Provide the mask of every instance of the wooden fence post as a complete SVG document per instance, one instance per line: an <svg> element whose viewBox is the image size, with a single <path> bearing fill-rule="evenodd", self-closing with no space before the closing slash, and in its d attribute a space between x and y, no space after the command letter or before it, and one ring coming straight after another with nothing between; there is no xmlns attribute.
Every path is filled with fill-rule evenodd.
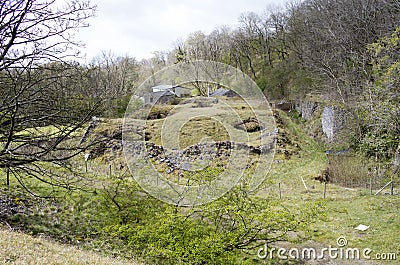
<svg viewBox="0 0 400 265"><path fill-rule="evenodd" d="M281 183L278 183L278 187L279 197L280 200L282 198L281 193Z"/></svg>
<svg viewBox="0 0 400 265"><path fill-rule="evenodd" d="M371 196L373 192L372 185L372 178L371 176L369 186L370 190L370 194Z"/></svg>
<svg viewBox="0 0 400 265"><path fill-rule="evenodd" d="M9 187L10 183L9 177L10 173L10 169L11 168L7 167L6 172L6 186Z"/></svg>
<svg viewBox="0 0 400 265"><path fill-rule="evenodd" d="M84 156L85 166L85 173L89 172L88 171L88 167L87 162L89 158L90 154L88 153L87 152Z"/></svg>
<svg viewBox="0 0 400 265"><path fill-rule="evenodd" d="M394 195L394 187L393 178L393 174L391 177L391 193L390 191L391 195Z"/></svg>

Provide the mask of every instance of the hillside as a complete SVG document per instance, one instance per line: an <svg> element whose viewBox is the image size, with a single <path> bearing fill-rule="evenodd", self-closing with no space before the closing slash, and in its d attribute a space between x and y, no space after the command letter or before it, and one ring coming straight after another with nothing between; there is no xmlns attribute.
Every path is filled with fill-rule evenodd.
<svg viewBox="0 0 400 265"><path fill-rule="evenodd" d="M125 264L131 262L160 265L256 265L260 264L279 265L343 264L350 265L400 264L400 181L400 0L297 0L269 0L271 5L260 9L260 1L216 1L203 5L190 1L128 2L89 0L7 0L0 5L0 263L25 264ZM86 51L93 43L98 54L90 59ZM186 35L173 42L167 40L178 33ZM97 49L111 40L110 49ZM156 30L172 30L170 34L157 34ZM166 41L172 44L154 50L155 44L165 45ZM81 37L90 37L92 44L82 42ZM227 17L240 14L235 23ZM203 25L214 30L202 33ZM84 33L87 27L93 27L89 34ZM124 45L127 52L117 52ZM141 57L141 47L148 51ZM227 21L219 27L217 21Z"/></svg>
<svg viewBox="0 0 400 265"><path fill-rule="evenodd" d="M300 243L285 245L286 248L293 247L314 247L318 249L329 246L337 247L337 239L344 237L347 241L346 247L362 249L372 249L371 260L361 258L360 260L347 259L326 259L317 264L400 264L398 254L400 250L400 239L397 234L400 228L400 198L397 193L390 195L389 189L385 190L378 195L373 195L384 185L375 185L371 192L368 186L362 185L354 186L350 188L345 184L352 181L342 183L334 179L327 183L324 199L324 183L316 180L321 172L329 168L328 162L329 158L324 151L335 146L333 145L321 144L308 135L309 126L314 126L315 120L306 121L282 111L277 111L276 119L280 132L278 136L278 148L272 168L268 175L268 180L261 190L260 195L273 193L277 198L281 192L282 202L289 208L302 208L308 201L318 201L322 202L325 217L314 220L310 225L312 232L309 241L305 240ZM349 160L354 164L342 163L350 168L342 167L341 171L343 175L358 169L360 165L355 164L355 160ZM384 261L376 259L375 254L389 256L394 253L394 257ZM354 229L361 224L370 226L365 232ZM344 159L353 159L353 157L346 155ZM316 264L310 261L309 264Z"/></svg>
<svg viewBox="0 0 400 265"><path fill-rule="evenodd" d="M28 265L39 264L46 264L51 265L60 264L81 265L86 264L90 265L94 264L121 265L130 264L134 265L140 263L134 263L123 261L119 259L106 257L92 251L81 250L76 247L64 245L60 244L48 239L34 237L21 233L7 230L4 228L0 228L0 264L24 264Z"/></svg>
<svg viewBox="0 0 400 265"><path fill-rule="evenodd" d="M244 201L230 198L219 200L205 207L185 208L179 211L147 196L130 178L123 155L121 137L122 119L101 119L98 124L88 135L88 139L96 139L99 143L91 149L87 169L85 186L86 192L69 193L62 189L56 191L56 197L62 200L46 201L27 196L14 181L10 184L17 189L9 194L8 204L17 208L4 219L11 225L37 237L1 230L2 248L0 259L9 262L32 264L130 264L117 259L105 258L101 255L115 255L133 260L136 254L145 259L164 255L172 259L180 257L180 251L175 256L169 252L180 243L178 235L185 230L187 241L181 243L188 244L194 240L208 240L199 236L200 231L207 230L208 223L184 223L190 220L186 217L203 211L208 215L226 206L230 210L243 206ZM316 179L327 167L328 157L324 150L331 147L317 141L308 134L310 125L315 127L315 121L304 121L294 113L274 110L274 118L278 128L276 136L277 146L271 169L256 195L251 195L250 200L259 201L266 211L276 211L276 207L284 207L297 218L307 218L307 211L316 212L315 218L303 223L306 227L298 230L281 242L272 243L276 247L312 247L319 249L329 246L336 246L336 239L345 236L349 247L362 249L371 248L374 253L399 253L400 240L394 232L399 230L400 197L381 194L377 196L369 195L369 189L360 186L349 188L342 184L334 181L327 183L324 199L324 184ZM200 119L186 125L181 131L185 136L183 146L190 150L193 139L188 136L194 135L197 140L202 138L201 133L208 135L215 126L208 121ZM154 149L160 141L159 130L164 118L148 120L149 125L148 144ZM382 264L377 261L371 262L367 260L355 261L339 260L325 258L321 264ZM226 252L226 259L236 255L245 260L254 259L256 253L251 254L240 251ZM81 250L43 239L42 236L97 251L102 254ZM172 166L163 157L152 157L162 171ZM211 258L207 253L214 250L207 246L196 255L209 262ZM30 180L30 187L41 188L43 192L55 191L34 180ZM76 158L73 163L77 169L85 170L81 158ZM368 225L369 229L365 231L358 231L353 228L361 224ZM267 223L277 217L262 215L262 221ZM193 244L178 251L199 248L198 242ZM216 172L208 169L207 174L199 177L212 176ZM294 217L281 215L282 221ZM179 221L185 229L175 225ZM200 133L195 134L197 128L201 128ZM373 190L374 194L380 186L376 186ZM301 237L293 240L292 235ZM227 232L221 232L225 238Z"/></svg>

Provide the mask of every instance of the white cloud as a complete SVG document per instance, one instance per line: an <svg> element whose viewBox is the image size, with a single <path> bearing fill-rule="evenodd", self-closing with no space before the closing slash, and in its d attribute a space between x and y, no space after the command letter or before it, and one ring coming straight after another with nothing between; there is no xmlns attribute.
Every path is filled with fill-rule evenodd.
<svg viewBox="0 0 400 265"><path fill-rule="evenodd" d="M209 0L198 1L192 0L149 0L145 1L113 0L92 0L98 7L97 17L91 19L89 28L82 29L78 36L87 45L85 51L90 59L105 50L109 50L118 55L129 55L140 59L150 57L153 51L169 50L177 39L182 39L192 32L200 30L207 34L217 27L223 25L235 25L241 13L251 11L261 13L271 2L282 6L286 0L254 0L250 1L240 0L221 1Z"/></svg>

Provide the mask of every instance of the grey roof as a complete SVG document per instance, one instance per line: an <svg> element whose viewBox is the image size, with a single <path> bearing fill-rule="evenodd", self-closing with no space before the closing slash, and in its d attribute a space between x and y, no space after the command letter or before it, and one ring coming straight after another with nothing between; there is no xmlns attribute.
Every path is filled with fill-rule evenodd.
<svg viewBox="0 0 400 265"><path fill-rule="evenodd" d="M226 92L230 91L229 90L221 88L220 88L216 90L209 96L223 96Z"/></svg>
<svg viewBox="0 0 400 265"><path fill-rule="evenodd" d="M153 92L162 91L169 90L173 88L173 86L171 85L158 85L153 87L152 86L152 90Z"/></svg>
<svg viewBox="0 0 400 265"><path fill-rule="evenodd" d="M169 90L164 90L166 91L159 91L150 93L156 97L167 96L175 95L175 93Z"/></svg>

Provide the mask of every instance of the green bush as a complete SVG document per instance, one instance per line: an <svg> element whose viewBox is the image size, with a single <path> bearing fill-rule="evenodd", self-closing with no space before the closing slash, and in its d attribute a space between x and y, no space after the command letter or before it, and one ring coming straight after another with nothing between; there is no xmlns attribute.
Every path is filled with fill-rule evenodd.
<svg viewBox="0 0 400 265"><path fill-rule="evenodd" d="M118 196L114 193L109 193L109 198L113 198L114 202L107 207L109 224L101 229L102 239L120 251L125 251L135 256L141 256L148 264L238 264L240 260L247 259L250 263L256 256L257 247L264 242L273 242L279 240L292 240L287 234L291 231L305 231L308 223L313 218L317 218L323 209L319 203L313 203L305 210L288 210L277 201L250 196L247 190L238 187L219 199L206 205L196 207L182 208L160 202L152 198L123 192L124 184L120 183ZM126 217L126 211L131 213L130 217L121 219L121 214Z"/></svg>

